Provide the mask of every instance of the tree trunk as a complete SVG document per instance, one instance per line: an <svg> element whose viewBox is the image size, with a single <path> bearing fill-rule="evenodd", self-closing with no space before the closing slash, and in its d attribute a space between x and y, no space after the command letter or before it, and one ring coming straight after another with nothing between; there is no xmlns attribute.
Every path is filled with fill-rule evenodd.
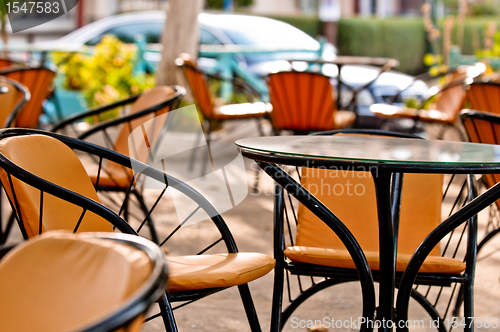
<svg viewBox="0 0 500 332"><path fill-rule="evenodd" d="M175 67L174 60L183 52L187 53L195 58L197 57L199 37L199 28L197 18L204 6L205 0L170 0L167 12L167 17L162 37L162 43L163 47L162 54L162 58L159 64L156 81L157 85L185 85L180 73L179 69Z"/></svg>

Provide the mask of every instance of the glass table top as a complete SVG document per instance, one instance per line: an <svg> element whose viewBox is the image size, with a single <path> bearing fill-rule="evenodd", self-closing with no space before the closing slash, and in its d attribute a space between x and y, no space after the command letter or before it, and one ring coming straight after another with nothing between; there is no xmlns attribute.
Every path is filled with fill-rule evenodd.
<svg viewBox="0 0 500 332"><path fill-rule="evenodd" d="M444 141L368 136L300 136L278 136L242 139L235 142L244 151L266 155L275 155L294 156L315 159L324 159L373 162L383 162L411 164L470 165L500 165L500 146L494 145Z"/></svg>

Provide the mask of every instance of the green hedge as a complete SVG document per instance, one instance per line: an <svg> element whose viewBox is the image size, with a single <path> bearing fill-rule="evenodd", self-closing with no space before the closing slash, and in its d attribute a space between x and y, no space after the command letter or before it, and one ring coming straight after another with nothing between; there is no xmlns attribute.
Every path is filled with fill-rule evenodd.
<svg viewBox="0 0 500 332"><path fill-rule="evenodd" d="M269 18L271 18L285 22L290 24L305 32L311 36L315 38L321 34L321 22L317 16L273 16Z"/></svg>
<svg viewBox="0 0 500 332"><path fill-rule="evenodd" d="M464 30L464 42L462 50L462 54L473 55L475 54L474 49L474 45L479 44L482 48L484 35L483 33L486 29L489 22L493 21L496 22L498 29L500 29L500 17L495 16L493 17L481 17L472 19L468 19L465 23ZM453 32L452 39L455 43L456 39L457 26L455 24L455 28Z"/></svg>
<svg viewBox="0 0 500 332"><path fill-rule="evenodd" d="M422 61L423 55L429 51L429 47L422 18L405 18L399 17L386 19L366 18L360 18L340 19L339 26L338 46L340 54L347 55L392 57L398 59L401 64L398 70L410 74L417 74L426 71ZM500 29L500 17L484 17L468 18L464 26L462 54L474 55L476 46L482 47L484 32L489 22L495 21ZM457 25L456 23L452 36L452 42L456 45ZM442 30L443 22L439 22L438 26Z"/></svg>
<svg viewBox="0 0 500 332"><path fill-rule="evenodd" d="M423 63L423 56L430 51L422 18L415 18L395 17L386 19L368 18L356 18L340 19L339 24L338 46L340 54L345 55L387 57L396 58L401 62L398 70L413 75L427 71ZM489 22L495 21L500 30L500 17L496 16L492 17L483 16L474 18L468 18L465 23L464 30L463 54L474 55L475 45L482 47L483 37L483 32ZM304 31L315 38L321 34L321 23L317 16L300 16L298 17L271 17L290 24ZM456 24L451 40L456 44L457 25ZM442 31L442 21L438 25Z"/></svg>
<svg viewBox="0 0 500 332"><path fill-rule="evenodd" d="M353 18L351 19L341 19L339 22L338 46L340 54L345 55L384 57L397 58L400 62L400 66L397 70L411 74L416 74L424 72L425 68L422 62L423 57L427 50L426 37L426 33L422 19L418 18L410 19L401 18L381 19L371 18L365 19Z"/></svg>

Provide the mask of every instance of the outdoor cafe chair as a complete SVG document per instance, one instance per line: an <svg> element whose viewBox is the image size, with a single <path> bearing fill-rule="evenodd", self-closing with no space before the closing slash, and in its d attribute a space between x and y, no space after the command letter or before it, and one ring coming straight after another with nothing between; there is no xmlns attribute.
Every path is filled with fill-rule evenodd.
<svg viewBox="0 0 500 332"><path fill-rule="evenodd" d="M331 286L360 280L353 260L338 236L314 214L280 186L275 186L274 253L276 261L273 299L272 326L275 330L282 329L298 308L310 297ZM308 168L293 169L293 173L297 181L337 216L353 235L363 250L375 282L379 277L379 235L375 189L370 169L365 172L334 169ZM433 321L440 321L438 331L447 331L445 320L450 313L450 305L455 300L458 286L464 284L465 304L464 317L472 317L473 289L477 221L475 217L470 219L467 225L453 231L441 241L441 245L434 248L423 264L418 274L410 296L425 309ZM410 259L423 240L441 221L444 204L451 207L450 214L460 208L474 195L473 186L468 190L463 176L452 176L444 187L444 176L440 174L404 174L403 179L399 222L394 225L398 250L396 269L396 288ZM418 136L371 130L341 130L321 133L316 135L385 136L418 139ZM289 299L286 307L283 299L284 295Z"/></svg>
<svg viewBox="0 0 500 332"><path fill-rule="evenodd" d="M289 71L273 73L268 76L268 84L271 102L273 109L271 113L271 117L274 134L277 135L284 130L291 131L295 134L301 134L329 130L345 128L354 122L356 116L354 112L337 110L332 86L329 77L318 73L308 72Z"/></svg>
<svg viewBox="0 0 500 332"><path fill-rule="evenodd" d="M499 85L492 83L475 83L470 85L470 89L467 94L472 90L474 95L470 100L473 106L484 107L485 112L472 110L461 110L460 117L465 128L470 141L476 143L493 144L498 145L500 143L500 110L495 105L500 99L495 93ZM479 241L477 248L477 255L484 248L486 244L500 232L500 201L497 201L490 206L489 216L487 224L483 234ZM496 174L484 174L481 178L480 183L484 185L487 190L500 181L500 176ZM455 310L461 305L460 297ZM487 92L487 95L480 94Z"/></svg>
<svg viewBox="0 0 500 332"><path fill-rule="evenodd" d="M460 117L465 128L470 141L476 143L493 144L497 145L500 144L500 114L494 114L487 112L482 112L471 110L464 110L460 113ZM499 216L500 201L497 201L490 206L490 214L487 226L483 237L478 244L478 254L487 242L491 240L494 236L500 232L500 214ZM481 179L486 188L490 188L491 187L500 181L500 176L496 174L484 174Z"/></svg>
<svg viewBox="0 0 500 332"><path fill-rule="evenodd" d="M470 104L465 105L474 110L487 112L495 114L500 114L500 83L493 80L489 80L486 76L475 80L470 84L466 85L467 96L467 100Z"/></svg>
<svg viewBox="0 0 500 332"><path fill-rule="evenodd" d="M0 177L23 235L27 239L51 230L67 230L78 233L87 232L111 232L115 230L125 233L142 235L149 215L158 210L164 218L158 233L160 247L169 251L169 288L160 301L160 312L150 316L147 320L162 316L167 331L178 331L172 311L185 305L232 286L237 285L252 332L261 330L247 283L263 276L273 269L275 260L264 254L239 252L233 237L223 218L209 201L190 186L154 168L111 150L67 136L35 130L13 128L0 131ZM130 171L133 163L140 169L130 181L136 183L146 178L162 187L150 191L155 195L155 202L142 221L126 221L120 216L123 206L117 214L101 203L94 186L77 155L77 151L95 156L101 164L107 161L115 163ZM175 195L184 199L184 204L176 211L170 198ZM189 227L194 218L203 219L194 227ZM183 302L174 308L170 306L170 302ZM102 172L102 167L97 175L98 180Z"/></svg>
<svg viewBox="0 0 500 332"><path fill-rule="evenodd" d="M484 71L484 66L475 65L473 66L461 66L449 71L445 73L444 82L441 86L435 86L429 90L430 97L419 105L417 108L409 108L401 106L382 104L374 104L370 106L370 110L378 116L389 119L396 118L402 118L413 119L414 124L411 130L414 134L420 122L439 125L441 128L437 135L437 139L443 139L445 134L448 129L454 130L463 142L467 139L462 131L457 125L458 115L465 105L466 99L465 85L475 78L481 75ZM409 86L398 93L392 100L394 102L400 97L402 92L409 88Z"/></svg>
<svg viewBox="0 0 500 332"><path fill-rule="evenodd" d="M248 119L256 119L258 128L260 135L264 134L262 130L261 120L268 117L272 109L271 104L262 102L250 102L235 104L221 105L220 100L215 98L208 81L208 74L201 71L189 54L183 53L174 62L182 71L190 87L200 112L203 116L204 126L207 142L210 143L211 139L211 133L216 130L226 121ZM231 82L239 86L245 95L249 95L254 94L252 90L242 83L238 84L235 82Z"/></svg>
<svg viewBox="0 0 500 332"><path fill-rule="evenodd" d="M30 99L30 93L26 87L18 82L4 77L0 77L0 103L2 106L2 112L0 112L0 122L4 128L11 126L11 124L15 122L16 117ZM14 221L13 215L12 214L4 227L0 221L0 244L5 243L9 234ZM1 221L2 209L1 203L2 201L2 197L0 194L0 219Z"/></svg>
<svg viewBox="0 0 500 332"><path fill-rule="evenodd" d="M149 120L175 109L185 94L185 89L179 86L157 86L142 94L133 96L115 103L95 108L68 118L53 127L52 131L73 135L82 140L94 140L99 139L109 149L125 155L130 156L128 139L133 130ZM100 164L97 159L92 163L88 163L90 177L97 190L103 192L121 192L125 194L124 203L124 219L128 220L128 215L130 195L135 196L145 216L147 216L153 241L159 243L151 218L148 214L148 208L144 200L141 189L132 185L133 174L131 170L111 162ZM120 113L109 119L110 112ZM146 153L141 161L145 162L148 156ZM154 146L156 142L150 138L150 144ZM79 126L86 129L79 131ZM85 126L90 123L94 124L89 127ZM99 177L97 171L101 171Z"/></svg>
<svg viewBox="0 0 500 332"><path fill-rule="evenodd" d="M18 82L25 86L30 92L31 98L23 108L12 121L8 123L8 127L39 128L39 118L43 111L43 103L53 90L53 80L56 74L56 69L49 67L33 67L22 65L17 65L10 67L0 69L0 76L2 76Z"/></svg>
<svg viewBox="0 0 500 332"><path fill-rule="evenodd" d="M150 241L132 235L105 233L74 234L70 232L52 231L19 244L14 247L1 248L0 273L0 316L3 331L20 332L62 332L73 331L98 332L139 332L148 309L163 295L167 280L167 261L162 251Z"/></svg>

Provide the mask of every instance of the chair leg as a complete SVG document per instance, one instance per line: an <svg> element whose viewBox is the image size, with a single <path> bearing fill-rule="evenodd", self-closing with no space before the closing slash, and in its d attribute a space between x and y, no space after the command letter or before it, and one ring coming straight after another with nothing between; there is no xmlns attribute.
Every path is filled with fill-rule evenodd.
<svg viewBox="0 0 500 332"><path fill-rule="evenodd" d="M284 268L277 261L274 271L274 281L273 292L271 318L271 324L270 331L273 332L281 331L281 317L283 302L284 273Z"/></svg>
<svg viewBox="0 0 500 332"><path fill-rule="evenodd" d="M257 118L256 121L257 121L257 125L258 131L260 135L261 136L265 136L264 132L263 131L261 119Z"/></svg>
<svg viewBox="0 0 500 332"><path fill-rule="evenodd" d="M164 323L165 328L167 332L176 332L178 331L177 327L173 313L173 311L169 301L166 295L166 293L163 293L162 297L158 300L158 304L160 308L160 313Z"/></svg>
<svg viewBox="0 0 500 332"><path fill-rule="evenodd" d="M469 281L464 284L463 283L464 295L464 311L465 323L466 325L464 329L464 332L473 332L474 330L474 324L473 320L474 314L473 283Z"/></svg>
<svg viewBox="0 0 500 332"><path fill-rule="evenodd" d="M142 195L135 190L133 190L133 192L139 203L143 212L146 217L149 229L151 234L151 238L154 243L159 244L159 241L157 233L151 215L149 215L149 210L146 205L142 196Z"/></svg>
<svg viewBox="0 0 500 332"><path fill-rule="evenodd" d="M202 169L200 175L203 176L207 174L206 171L207 164L210 163L210 167L211 165L210 155L211 131L211 125L208 126L206 137L207 149L204 151L206 151L202 161L203 163Z"/></svg>
<svg viewBox="0 0 500 332"><path fill-rule="evenodd" d="M249 289L248 284L238 285L238 288L245 310L248 321L252 332L261 332L261 327L257 315L253 301Z"/></svg>
<svg viewBox="0 0 500 332"><path fill-rule="evenodd" d="M191 153L189 165L188 167L189 171L192 171L194 166L196 154L196 148L203 135L203 131L201 129L197 135L194 147L193 148Z"/></svg>

